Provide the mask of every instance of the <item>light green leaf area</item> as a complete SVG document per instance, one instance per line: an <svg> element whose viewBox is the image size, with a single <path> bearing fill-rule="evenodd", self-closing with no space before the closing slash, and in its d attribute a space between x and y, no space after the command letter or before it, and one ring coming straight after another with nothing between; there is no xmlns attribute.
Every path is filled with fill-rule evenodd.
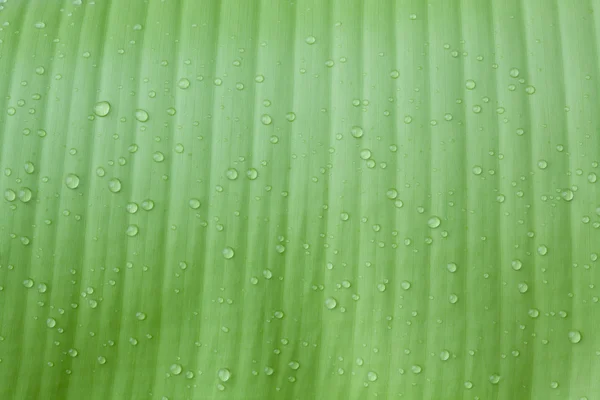
<svg viewBox="0 0 600 400"><path fill-rule="evenodd" d="M600 277L597 270L600 247L600 197L599 0L261 0L0 0L0 400L218 399L231 400L395 399L418 400L595 400L600 399Z"/></svg>

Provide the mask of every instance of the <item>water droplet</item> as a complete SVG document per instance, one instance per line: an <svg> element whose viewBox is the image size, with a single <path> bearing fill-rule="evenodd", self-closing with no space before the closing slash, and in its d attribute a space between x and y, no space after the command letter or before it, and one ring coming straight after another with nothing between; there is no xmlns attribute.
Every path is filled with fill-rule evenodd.
<svg viewBox="0 0 600 400"><path fill-rule="evenodd" d="M369 371L367 374L367 379L371 382L375 382L378 378L378 377L377 373L373 371Z"/></svg>
<svg viewBox="0 0 600 400"><path fill-rule="evenodd" d="M597 181L597 177L596 173L592 173L594 172L590 173L589 173L587 177L589 183L595 183Z"/></svg>
<svg viewBox="0 0 600 400"><path fill-rule="evenodd" d="M512 268L516 271L520 270L522 267L522 262L518 259L516 259L511 262L511 264Z"/></svg>
<svg viewBox="0 0 600 400"><path fill-rule="evenodd" d="M442 350L440 354L440 358L442 361L446 361L450 358L450 354L448 350Z"/></svg>
<svg viewBox="0 0 600 400"><path fill-rule="evenodd" d="M396 199L398 195L398 191L396 189L392 188L390 189L388 189L386 193L386 197L391 200L392 200Z"/></svg>
<svg viewBox="0 0 600 400"><path fill-rule="evenodd" d="M300 366L300 364L296 361L290 361L288 364L289 367L293 370L298 370Z"/></svg>
<svg viewBox="0 0 600 400"><path fill-rule="evenodd" d="M199 200L195 198L191 198L188 203L190 208L195 209L196 209L200 208L201 204L200 200Z"/></svg>
<svg viewBox="0 0 600 400"><path fill-rule="evenodd" d="M225 259L229 259L233 258L235 253L233 248L229 247L225 247L222 251L222 254Z"/></svg>
<svg viewBox="0 0 600 400"><path fill-rule="evenodd" d="M539 255L544 256L548 253L548 250L547 246L542 244L543 245L538 246L537 251Z"/></svg>
<svg viewBox="0 0 600 400"><path fill-rule="evenodd" d="M402 283L401 281L401 288L404 290L409 290L411 287L411 283L407 281L403 281Z"/></svg>
<svg viewBox="0 0 600 400"><path fill-rule="evenodd" d="M473 383L470 381L465 381L464 383L464 387L467 389L471 389L473 387Z"/></svg>
<svg viewBox="0 0 600 400"><path fill-rule="evenodd" d="M565 201L569 202L573 200L574 196L574 192L570 189L566 189L561 192L561 196Z"/></svg>
<svg viewBox="0 0 600 400"><path fill-rule="evenodd" d="M66 186L70 189L77 189L80 183L80 179L77 175L73 174L68 174L66 177L65 182Z"/></svg>
<svg viewBox="0 0 600 400"><path fill-rule="evenodd" d="M174 375L180 375L182 371L182 367L181 365L176 363L177 364L173 364L169 367L169 371Z"/></svg>
<svg viewBox="0 0 600 400"><path fill-rule="evenodd" d="M78 356L78 351L75 349L72 348L68 350L68 355L73 358L74 358Z"/></svg>
<svg viewBox="0 0 600 400"><path fill-rule="evenodd" d="M353 126L351 129L351 135L356 138L360 138L362 137L364 133L363 129L359 126Z"/></svg>
<svg viewBox="0 0 600 400"><path fill-rule="evenodd" d="M98 356L97 359L98 364L103 365L107 362L106 358L102 356Z"/></svg>
<svg viewBox="0 0 600 400"><path fill-rule="evenodd" d="M113 193L117 193L121 191L122 186L121 181L117 178L112 178L108 183L109 190Z"/></svg>
<svg viewBox="0 0 600 400"><path fill-rule="evenodd" d="M137 109L135 112L135 116L136 120L140 122L144 122L148 121L149 117L149 116L148 112L142 109Z"/></svg>
<svg viewBox="0 0 600 400"><path fill-rule="evenodd" d="M127 227L126 232L125 232L127 236L133 237L137 235L139 233L139 229L137 225L132 224Z"/></svg>
<svg viewBox="0 0 600 400"><path fill-rule="evenodd" d="M449 302L452 304L456 304L458 301L458 296L455 294L450 294L449 297Z"/></svg>
<svg viewBox="0 0 600 400"><path fill-rule="evenodd" d="M313 36L308 36L305 38L305 42L310 45L315 44L316 42L316 38Z"/></svg>
<svg viewBox="0 0 600 400"><path fill-rule="evenodd" d="M475 81L473 80L467 80L465 84L466 89L471 90L475 89L476 85Z"/></svg>
<svg viewBox="0 0 600 400"><path fill-rule="evenodd" d="M22 187L18 192L18 197L23 203L27 203L31 200L33 195L32 191L28 188L26 187Z"/></svg>
<svg viewBox="0 0 600 400"><path fill-rule="evenodd" d="M30 161L29 161L24 164L24 169L27 174L32 174L35 172L35 168L34 164Z"/></svg>
<svg viewBox="0 0 600 400"><path fill-rule="evenodd" d="M225 368L222 368L218 370L217 375L220 381L225 382L229 381L229 380L231 377L231 373L229 369Z"/></svg>
<svg viewBox="0 0 600 400"><path fill-rule="evenodd" d="M256 169L252 168L251 168L247 170L246 173L247 178L251 180L255 180L258 176L258 172Z"/></svg>
<svg viewBox="0 0 600 400"><path fill-rule="evenodd" d="M178 84L177 84L180 89L185 89L189 88L190 84L190 81L186 78L181 78L178 82Z"/></svg>
<svg viewBox="0 0 600 400"><path fill-rule="evenodd" d="M95 114L100 117L104 117L108 115L110 111L111 107L110 103L107 101L101 101L97 103L96 103L93 110L94 114Z"/></svg>
<svg viewBox="0 0 600 400"><path fill-rule="evenodd" d="M340 215L340 219L343 221L347 221L349 218L349 214L345 212L342 212Z"/></svg>
<svg viewBox="0 0 600 400"><path fill-rule="evenodd" d="M23 286L27 288L32 288L34 284L34 281L32 279L28 278L23 281Z"/></svg>
<svg viewBox="0 0 600 400"><path fill-rule="evenodd" d="M327 309L332 310L337 307L337 300L332 297L330 297L326 299L324 304Z"/></svg>
<svg viewBox="0 0 600 400"><path fill-rule="evenodd" d="M452 273L455 273L457 270L457 264L456 264L452 262L446 265L447 270Z"/></svg>
<svg viewBox="0 0 600 400"><path fill-rule="evenodd" d="M568 333L568 338L571 343L576 344L580 342L582 338L581 332L577 330L573 330Z"/></svg>
<svg viewBox="0 0 600 400"><path fill-rule="evenodd" d="M534 86L530 85L525 87L525 92L530 95L534 94L536 90Z"/></svg>
<svg viewBox="0 0 600 400"><path fill-rule="evenodd" d="M411 371L415 374L420 374L422 371L422 367L418 365L412 365L411 367Z"/></svg>
<svg viewBox="0 0 600 400"><path fill-rule="evenodd" d="M542 169L542 170L547 168L548 165L547 161L542 159L543 160L539 160L537 164L538 166L538 168Z"/></svg>
<svg viewBox="0 0 600 400"><path fill-rule="evenodd" d="M288 122L293 122L296 118L296 114L293 112L288 112L285 117L286 117L286 120L290 121Z"/></svg>
<svg viewBox="0 0 600 400"><path fill-rule="evenodd" d="M4 193L4 197L7 201L11 202L15 200L16 198L16 193L11 189L6 189Z"/></svg>
<svg viewBox="0 0 600 400"><path fill-rule="evenodd" d="M514 78L517 78L519 76L520 72L517 68L513 68L509 71L509 75Z"/></svg>
<svg viewBox="0 0 600 400"><path fill-rule="evenodd" d="M53 328L55 327L57 323L55 319L53 318L48 318L46 321L46 326L49 328Z"/></svg>
<svg viewBox="0 0 600 400"><path fill-rule="evenodd" d="M398 70L392 70L390 73L390 77L393 79L397 79L398 78L400 74Z"/></svg>
<svg viewBox="0 0 600 400"><path fill-rule="evenodd" d="M238 171L234 168L229 168L226 172L226 176L229 180L233 180L237 179L238 175Z"/></svg>
<svg viewBox="0 0 600 400"><path fill-rule="evenodd" d="M538 317L540 313L538 309L533 308L528 310L528 315L532 318L536 318Z"/></svg>
<svg viewBox="0 0 600 400"><path fill-rule="evenodd" d="M517 286L518 286L518 291L522 294L526 293L528 290L528 284L524 282L519 282Z"/></svg>
<svg viewBox="0 0 600 400"><path fill-rule="evenodd" d="M441 224L441 220L440 218L436 216L431 216L433 217L430 217L427 223L430 228L434 229L440 226Z"/></svg>
<svg viewBox="0 0 600 400"><path fill-rule="evenodd" d="M165 158L164 154L162 152L158 151L157 150L154 154L153 152L153 160L158 163L163 162Z"/></svg>
<svg viewBox="0 0 600 400"><path fill-rule="evenodd" d="M140 321L146 320L147 316L144 312L137 312L135 316L136 316L136 320L137 319Z"/></svg>
<svg viewBox="0 0 600 400"><path fill-rule="evenodd" d="M146 211L150 211L154 208L155 204L153 200L149 199L144 199L141 204L141 208Z"/></svg>
<svg viewBox="0 0 600 400"><path fill-rule="evenodd" d="M263 125L270 125L272 122L272 118L271 116L267 114L263 114L261 117L261 121Z"/></svg>
<svg viewBox="0 0 600 400"><path fill-rule="evenodd" d="M364 160L367 160L371 158L372 154L370 150L368 149L362 149L360 153L360 158Z"/></svg>
<svg viewBox="0 0 600 400"><path fill-rule="evenodd" d="M501 378L500 375L496 374L491 374L489 378L490 383L491 383L495 385L499 383Z"/></svg>
<svg viewBox="0 0 600 400"><path fill-rule="evenodd" d="M135 214L138 210L138 206L137 203L133 202L131 202L126 205L126 211L131 214Z"/></svg>

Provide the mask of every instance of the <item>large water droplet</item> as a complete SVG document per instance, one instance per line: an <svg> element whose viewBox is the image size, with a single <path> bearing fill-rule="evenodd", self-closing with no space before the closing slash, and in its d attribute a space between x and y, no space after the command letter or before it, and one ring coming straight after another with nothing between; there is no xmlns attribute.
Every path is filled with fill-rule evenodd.
<svg viewBox="0 0 600 400"><path fill-rule="evenodd" d="M229 381L229 380L231 377L231 373L229 369L225 368L222 368L218 370L217 375L220 381L225 382Z"/></svg>
<svg viewBox="0 0 600 400"><path fill-rule="evenodd" d="M371 382L375 382L378 378L378 377L377 373L373 371L369 371L367 374L367 379Z"/></svg>
<svg viewBox="0 0 600 400"><path fill-rule="evenodd" d="M65 182L66 186L70 189L75 189L79 186L80 182L80 178L75 174L68 174L66 177Z"/></svg>
<svg viewBox="0 0 600 400"><path fill-rule="evenodd" d="M568 338L571 343L576 344L580 342L582 338L581 332L577 330L573 330L568 333Z"/></svg>
<svg viewBox="0 0 600 400"><path fill-rule="evenodd" d="M110 111L111 107L110 103L107 101L101 101L97 103L96 103L93 110L94 114L95 114L100 117L104 117L108 115Z"/></svg>
<svg viewBox="0 0 600 400"><path fill-rule="evenodd" d="M113 179L109 180L108 186L110 191L113 193L117 193L121 191L122 186L121 181L117 178L111 178Z"/></svg>
<svg viewBox="0 0 600 400"><path fill-rule="evenodd" d="M359 126L353 126L351 129L351 135L356 138L361 138L364 134L364 133L363 129Z"/></svg>
<svg viewBox="0 0 600 400"><path fill-rule="evenodd" d="M137 109L135 112L135 116L136 120L140 122L144 122L148 121L149 117L149 116L148 112L142 109Z"/></svg>
<svg viewBox="0 0 600 400"><path fill-rule="evenodd" d="M173 375L177 375L181 374L182 370L182 366L180 364L174 363L176 364L172 364L169 368L169 370Z"/></svg>
<svg viewBox="0 0 600 400"><path fill-rule="evenodd" d="M222 251L222 254L225 259L229 259L233 258L235 253L233 248L229 247L225 247Z"/></svg>
<svg viewBox="0 0 600 400"><path fill-rule="evenodd" d="M436 228L440 226L441 224L441 220L440 218L436 216L431 216L433 217L430 217L427 223L430 228Z"/></svg>
<svg viewBox="0 0 600 400"><path fill-rule="evenodd" d="M324 304L327 309L332 310L337 307L337 300L332 297L330 297L326 299Z"/></svg>

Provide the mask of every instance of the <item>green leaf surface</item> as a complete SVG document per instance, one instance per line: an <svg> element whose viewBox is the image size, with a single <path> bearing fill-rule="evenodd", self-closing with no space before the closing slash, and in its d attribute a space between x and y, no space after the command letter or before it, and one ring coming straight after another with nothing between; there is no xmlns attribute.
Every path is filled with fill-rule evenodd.
<svg viewBox="0 0 600 400"><path fill-rule="evenodd" d="M599 0L295 0L48 0L0 0L0 279L0 400L210 399L239 400L387 399L430 400L600 399L600 320L598 258L600 247L600 171Z"/></svg>

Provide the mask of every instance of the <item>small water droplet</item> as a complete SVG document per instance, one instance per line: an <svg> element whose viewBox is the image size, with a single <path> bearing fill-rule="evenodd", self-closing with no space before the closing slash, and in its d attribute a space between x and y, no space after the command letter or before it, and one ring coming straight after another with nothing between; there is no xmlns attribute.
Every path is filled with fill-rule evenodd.
<svg viewBox="0 0 600 400"><path fill-rule="evenodd" d="M310 45L312 45L316 43L316 38L313 36L308 36L305 38L305 42Z"/></svg>

